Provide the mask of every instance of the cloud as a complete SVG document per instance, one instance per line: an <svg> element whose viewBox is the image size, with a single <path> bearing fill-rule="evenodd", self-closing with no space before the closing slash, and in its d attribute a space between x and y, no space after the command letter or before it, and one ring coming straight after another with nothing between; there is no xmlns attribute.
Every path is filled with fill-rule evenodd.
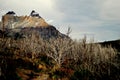
<svg viewBox="0 0 120 80"><path fill-rule="evenodd" d="M56 0L56 6L59 11L64 14L64 17L62 21L66 26L69 25L70 25L73 30L73 35L71 32L72 37L77 38L81 38L81 34L85 34L91 35L91 33L94 33L95 37L96 38L101 41L114 39L118 39L120 38L119 34L120 34L119 30L120 30L120 14L120 4L119 6L120 1L118 0L69 0L71 1L65 0ZM107 35L104 35L105 34Z"/></svg>
<svg viewBox="0 0 120 80"><path fill-rule="evenodd" d="M51 23L55 21L53 20L47 20L47 23L51 24Z"/></svg>
<svg viewBox="0 0 120 80"><path fill-rule="evenodd" d="M120 0L104 0L102 6L101 4L100 16L102 19L110 21L110 20L115 21L120 21L120 14L119 16L120 12L120 9L119 11L120 5L119 6Z"/></svg>

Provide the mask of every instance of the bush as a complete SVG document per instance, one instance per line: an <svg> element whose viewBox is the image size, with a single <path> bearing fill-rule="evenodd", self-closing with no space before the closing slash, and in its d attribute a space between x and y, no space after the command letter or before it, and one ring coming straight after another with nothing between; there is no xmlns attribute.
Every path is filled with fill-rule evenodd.
<svg viewBox="0 0 120 80"><path fill-rule="evenodd" d="M54 38L47 40L43 40L42 38L38 37L37 37L33 34L32 33L31 37L27 37L22 39L15 40L10 38L0 38L0 56L4 51L4 55L5 53L7 54L10 53L10 55L14 55L15 57L17 56L23 58L27 57L33 61L37 61L41 60L41 61L45 62L45 64L50 66L51 64L51 67L47 69L51 70L52 71L47 71L51 73L54 72L59 72L59 77L63 76L62 73L63 72L66 76L69 76L69 74L67 75L65 71L74 70L75 73L72 73L70 74L72 79L75 80L75 79L78 80L79 76L83 76L83 78L87 76L88 77L98 75L96 76L101 77L107 74L109 77L112 73L112 70L119 70L119 66L115 60L116 55L117 53L115 49L114 49L110 46L104 47L99 44L93 43L88 43L85 37L83 40L79 41L72 40L64 38L65 39L60 38L54 39ZM58 71L61 69L66 69L63 71ZM7 53L6 53L6 49L8 50ZM117 73L117 78L119 77ZM111 69L111 65L113 69ZM72 76L71 74L72 74L74 75ZM39 59L37 60L34 59ZM51 68L52 66L52 69ZM66 70L67 69L69 70Z"/></svg>

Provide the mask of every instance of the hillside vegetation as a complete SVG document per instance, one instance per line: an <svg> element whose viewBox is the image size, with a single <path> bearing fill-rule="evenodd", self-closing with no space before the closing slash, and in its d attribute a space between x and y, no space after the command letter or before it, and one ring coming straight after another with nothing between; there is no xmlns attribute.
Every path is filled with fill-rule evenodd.
<svg viewBox="0 0 120 80"><path fill-rule="evenodd" d="M61 33L53 26L46 23L44 19L37 13L33 10L29 16L16 16L15 12L11 11L7 13L2 17L2 21L0 23L0 80L119 80L120 78L120 51L119 46L120 48L120 43L119 41L100 43L89 42L89 44L86 40L86 37L78 41L76 40L72 40L69 36L69 35L71 31L69 27L67 34L67 35Z"/></svg>
<svg viewBox="0 0 120 80"><path fill-rule="evenodd" d="M100 44L104 46L110 45L114 48L119 52L120 52L120 40L114 40L110 41L107 41L99 43Z"/></svg>
<svg viewBox="0 0 120 80"><path fill-rule="evenodd" d="M99 44L90 43L86 43L86 37L82 40L78 41L74 41L69 39L64 38L58 38L56 39L52 38L48 40L44 40L41 38L36 37L34 33L31 37L15 40L11 38L0 38L0 80L113 80L117 79L116 80L120 79L120 74L119 76L120 68L120 64L117 55L117 51L110 46L109 45L105 47L104 47Z"/></svg>

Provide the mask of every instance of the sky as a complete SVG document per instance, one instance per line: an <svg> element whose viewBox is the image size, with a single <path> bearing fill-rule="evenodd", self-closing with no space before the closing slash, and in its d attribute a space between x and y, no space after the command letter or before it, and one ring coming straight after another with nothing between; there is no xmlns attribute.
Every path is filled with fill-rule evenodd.
<svg viewBox="0 0 120 80"><path fill-rule="evenodd" d="M70 34L70 37L74 39L80 39L84 37L85 36L89 39L93 39L93 37L95 41L106 41L120 39L120 0L0 0L0 18L6 13L9 11L13 11L19 16L25 15L29 15L32 10L34 10L40 14L49 24L53 25L61 32L65 34L67 33L68 26L69 27L70 27L72 31Z"/></svg>

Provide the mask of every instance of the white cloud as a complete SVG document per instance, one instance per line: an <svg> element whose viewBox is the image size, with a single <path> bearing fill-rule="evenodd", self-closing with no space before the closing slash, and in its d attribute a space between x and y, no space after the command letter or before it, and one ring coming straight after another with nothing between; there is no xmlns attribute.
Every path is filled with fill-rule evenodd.
<svg viewBox="0 0 120 80"><path fill-rule="evenodd" d="M104 0L101 6L100 15L100 16L102 19L110 21L110 20L113 21L118 21L116 20L120 21L120 3L119 5L120 1L120 0Z"/></svg>
<svg viewBox="0 0 120 80"><path fill-rule="evenodd" d="M53 20L47 20L47 23L51 24L51 23L55 21Z"/></svg>

